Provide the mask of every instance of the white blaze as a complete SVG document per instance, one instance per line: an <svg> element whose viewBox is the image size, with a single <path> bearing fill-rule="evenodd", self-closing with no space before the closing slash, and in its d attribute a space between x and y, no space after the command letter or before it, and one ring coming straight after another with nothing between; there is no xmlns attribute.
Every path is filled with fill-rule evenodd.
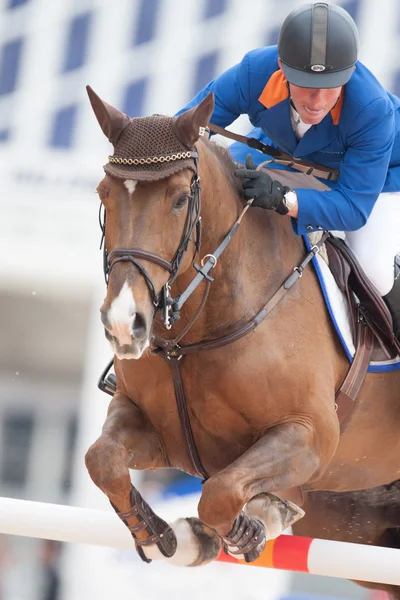
<svg viewBox="0 0 400 600"><path fill-rule="evenodd" d="M130 195L132 195L135 190L137 183L136 181L132 180L129 179L124 182L124 184Z"/></svg>
<svg viewBox="0 0 400 600"><path fill-rule="evenodd" d="M132 342L132 330L136 313L136 306L132 291L129 286L126 280L118 296L113 300L107 315L109 324L110 324L109 331L118 341L120 345L130 345Z"/></svg>
<svg viewBox="0 0 400 600"><path fill-rule="evenodd" d="M118 342L119 346L130 346L132 351L121 353L115 342L111 341L111 346L115 354L121 359L136 359L140 358L144 351L149 345L149 340L134 341L132 333L136 316L136 303L132 292L126 280L118 295L112 302L107 317L109 325L107 328L109 332ZM131 197L136 188L137 182L133 180L129 179L124 181L124 185Z"/></svg>

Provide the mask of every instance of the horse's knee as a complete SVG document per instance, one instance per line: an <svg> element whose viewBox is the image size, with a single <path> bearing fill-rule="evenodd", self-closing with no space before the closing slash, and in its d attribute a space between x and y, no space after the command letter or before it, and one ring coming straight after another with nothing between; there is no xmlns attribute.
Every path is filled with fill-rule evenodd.
<svg viewBox="0 0 400 600"><path fill-rule="evenodd" d="M101 436L88 450L85 456L85 464L90 476L94 483L108 495L109 492L116 493L129 492L131 485L127 463L128 463L128 457L125 448L106 438Z"/></svg>
<svg viewBox="0 0 400 600"><path fill-rule="evenodd" d="M205 482L198 507L199 518L210 527L217 530L220 535L225 535L231 530L233 522L240 512L241 512L246 501L243 488L234 478L225 477L219 474L213 476Z"/></svg>

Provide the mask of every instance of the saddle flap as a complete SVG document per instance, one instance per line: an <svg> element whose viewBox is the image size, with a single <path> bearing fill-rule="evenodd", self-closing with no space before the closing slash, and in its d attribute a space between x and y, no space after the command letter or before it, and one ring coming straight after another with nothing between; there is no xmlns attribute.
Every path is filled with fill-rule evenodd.
<svg viewBox="0 0 400 600"><path fill-rule="evenodd" d="M326 246L330 263L330 268L341 291L345 293L349 299L353 292L369 317L368 321L371 321L371 326L377 338L396 356L400 350L400 346L395 337L393 330L393 324L391 315L384 301L375 287L365 274L356 257L342 239L331 236L328 238Z"/></svg>
<svg viewBox="0 0 400 600"><path fill-rule="evenodd" d="M356 342L356 322L357 324L356 304L354 296L349 287L349 280L351 269L349 264L338 250L331 244L325 244L329 262L329 266L336 283L341 291L346 297L349 308L349 314L351 322L351 327L354 343Z"/></svg>

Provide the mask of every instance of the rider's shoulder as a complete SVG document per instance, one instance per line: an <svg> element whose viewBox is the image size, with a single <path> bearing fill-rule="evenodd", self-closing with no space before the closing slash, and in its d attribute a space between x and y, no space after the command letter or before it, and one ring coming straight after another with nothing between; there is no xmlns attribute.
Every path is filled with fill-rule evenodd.
<svg viewBox="0 0 400 600"><path fill-rule="evenodd" d="M242 66L249 71L249 75L260 75L267 76L272 74L279 68L278 63L278 50L277 46L265 46L267 47L257 48L246 53L241 62Z"/></svg>
<svg viewBox="0 0 400 600"><path fill-rule="evenodd" d="M357 61L355 70L345 88L345 102L353 111L357 113L362 111L382 113L382 111L389 112L400 107L400 100L387 92L380 82L370 70L361 62Z"/></svg>

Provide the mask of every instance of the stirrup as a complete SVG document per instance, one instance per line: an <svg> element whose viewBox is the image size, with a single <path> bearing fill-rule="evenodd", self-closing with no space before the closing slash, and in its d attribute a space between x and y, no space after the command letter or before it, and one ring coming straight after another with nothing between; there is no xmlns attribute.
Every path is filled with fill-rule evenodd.
<svg viewBox="0 0 400 600"><path fill-rule="evenodd" d="M98 387L101 391L106 393L112 396L116 393L116 378L115 373L108 374L112 367L114 363L114 359L112 359L107 365L100 377L98 381Z"/></svg>

